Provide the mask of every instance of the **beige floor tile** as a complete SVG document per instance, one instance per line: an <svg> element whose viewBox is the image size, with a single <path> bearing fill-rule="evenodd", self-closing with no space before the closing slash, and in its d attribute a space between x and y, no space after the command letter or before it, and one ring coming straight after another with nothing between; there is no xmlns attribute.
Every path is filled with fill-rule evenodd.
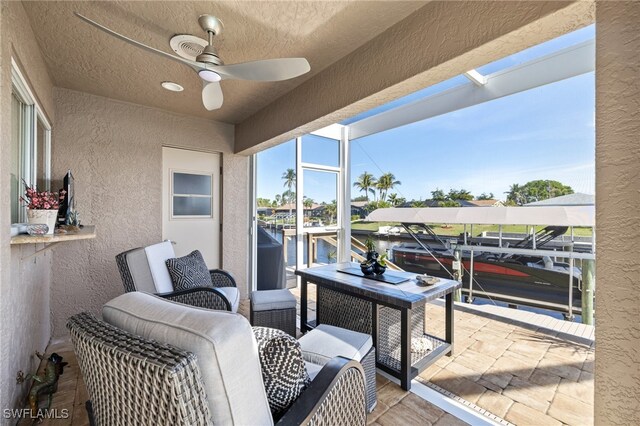
<svg viewBox="0 0 640 426"><path fill-rule="evenodd" d="M581 371L576 365L569 360L552 356L550 358L548 353L539 363L537 368L541 369L550 374L552 374L574 381L578 381Z"/></svg>
<svg viewBox="0 0 640 426"><path fill-rule="evenodd" d="M482 354L487 355L495 359L499 358L513 343L512 341L504 339L490 342L491 341L485 341L479 340L474 343L469 349Z"/></svg>
<svg viewBox="0 0 640 426"><path fill-rule="evenodd" d="M455 417L448 413L446 413L434 424L437 426L463 426L467 425L467 423Z"/></svg>
<svg viewBox="0 0 640 426"><path fill-rule="evenodd" d="M431 382L471 402L475 403L486 390L486 388L466 378L448 374L447 375L444 370L432 378Z"/></svg>
<svg viewBox="0 0 640 426"><path fill-rule="evenodd" d="M565 395L562 393L557 393L547 414L569 425L582 426L593 425L593 406L583 402L574 397Z"/></svg>
<svg viewBox="0 0 640 426"><path fill-rule="evenodd" d="M504 418L506 420L519 426L562 426L562 423L546 414L531 408L516 401L511 407Z"/></svg>
<svg viewBox="0 0 640 426"><path fill-rule="evenodd" d="M455 362L464 366L476 372L481 374L485 372L495 363L496 359L481 353L468 349L455 358Z"/></svg>
<svg viewBox="0 0 640 426"><path fill-rule="evenodd" d="M477 405L487 410L491 413L496 415L500 417L504 417L508 410L514 402L513 400L505 396L495 392L491 391L486 391L478 400Z"/></svg>
<svg viewBox="0 0 640 426"><path fill-rule="evenodd" d="M436 374L442 370L438 365L434 364L422 372L418 377L424 379L422 380L428 381Z"/></svg>
<svg viewBox="0 0 640 426"><path fill-rule="evenodd" d="M378 401L381 401L385 404L390 407L397 403L409 393L403 389L399 386L391 381L378 390Z"/></svg>
<svg viewBox="0 0 640 426"><path fill-rule="evenodd" d="M370 424L374 422L383 414L389 409L389 406L387 405L383 402L379 400L378 399L376 406L372 412L367 415L367 424Z"/></svg>
<svg viewBox="0 0 640 426"><path fill-rule="evenodd" d="M504 356L496 360L490 371L506 373L526 379L530 377L536 367L536 363L529 360L528 362L517 358L506 356Z"/></svg>
<svg viewBox="0 0 640 426"><path fill-rule="evenodd" d="M569 396L578 400L586 404L593 405L594 403L594 389L593 382L588 381L580 382L575 382L566 379L562 379L558 387L557 391L562 394Z"/></svg>
<svg viewBox="0 0 640 426"><path fill-rule="evenodd" d="M383 426L413 425L425 425L429 426L433 423L410 408L401 404L399 404L392 407L377 419L377 422Z"/></svg>
<svg viewBox="0 0 640 426"><path fill-rule="evenodd" d="M407 407L417 413L423 418L432 423L434 423L445 413L441 409L410 392L407 396L400 401L400 404Z"/></svg>
<svg viewBox="0 0 640 426"><path fill-rule="evenodd" d="M514 342L509 348L509 351L518 353L528 358L540 360L549 349L551 344L545 342L531 341L522 340Z"/></svg>
<svg viewBox="0 0 640 426"><path fill-rule="evenodd" d="M452 372L461 377L463 377L473 381L476 381L481 378L482 374L456 362L461 359L458 357L455 361L447 365L444 369Z"/></svg>
<svg viewBox="0 0 640 426"><path fill-rule="evenodd" d="M472 339L486 341L491 342L501 340L506 340L510 333L503 331L504 332L496 331L487 331L483 328L478 331L471 336Z"/></svg>

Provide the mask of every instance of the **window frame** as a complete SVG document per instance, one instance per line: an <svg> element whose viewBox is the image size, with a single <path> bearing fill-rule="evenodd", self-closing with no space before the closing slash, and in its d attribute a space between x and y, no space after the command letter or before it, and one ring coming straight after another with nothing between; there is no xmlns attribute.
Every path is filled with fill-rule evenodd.
<svg viewBox="0 0 640 426"><path fill-rule="evenodd" d="M169 207L170 213L169 220L183 220L206 219L210 219L214 218L214 195L215 173L204 172L202 171L194 172L193 170L175 169L170 169L170 196ZM174 182L175 174L187 174L199 176L205 176L210 177L211 181L211 187L210 185L211 194L209 195L175 193ZM187 198L208 198L210 202L211 213L208 215L178 215L174 214L174 197Z"/></svg>
<svg viewBox="0 0 640 426"><path fill-rule="evenodd" d="M45 188L37 188L41 191L51 191L51 139L52 127L43 110L33 93L15 59L11 57L11 74L12 92L21 104L23 110L21 139L19 143L19 179L24 179L27 184L32 186L37 183L39 175L44 177ZM44 129L44 147L43 164L38 164L38 124ZM11 203L18 203L18 222L26 222L26 206L21 205L19 198L18 200L11 200ZM18 193L22 193L21 189Z"/></svg>

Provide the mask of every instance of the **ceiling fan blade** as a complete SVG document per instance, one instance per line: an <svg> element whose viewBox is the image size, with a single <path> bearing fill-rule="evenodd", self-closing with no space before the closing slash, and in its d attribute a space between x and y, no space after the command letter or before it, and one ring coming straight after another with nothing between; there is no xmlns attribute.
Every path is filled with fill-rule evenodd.
<svg viewBox="0 0 640 426"><path fill-rule="evenodd" d="M223 100L223 94L221 88L220 83L216 82L203 82L202 98L205 108L210 111L218 109L222 106Z"/></svg>
<svg viewBox="0 0 640 426"><path fill-rule="evenodd" d="M84 21L105 32L113 36L130 44L153 53L157 54L189 66L197 71L202 69L202 65L194 61L193 61L169 54L160 50L148 46L129 38L114 31L74 11L75 15Z"/></svg>
<svg viewBox="0 0 640 426"><path fill-rule="evenodd" d="M225 79L236 79L260 81L278 81L290 79L306 73L310 71L310 66L308 62L305 58L281 58L247 62L230 65L217 66L213 69Z"/></svg>

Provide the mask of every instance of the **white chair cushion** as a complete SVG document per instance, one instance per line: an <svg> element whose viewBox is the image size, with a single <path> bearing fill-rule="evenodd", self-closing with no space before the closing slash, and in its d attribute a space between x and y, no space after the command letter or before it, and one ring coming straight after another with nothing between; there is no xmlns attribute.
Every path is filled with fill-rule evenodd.
<svg viewBox="0 0 640 426"><path fill-rule="evenodd" d="M241 315L228 312L197 308L165 300L159 297L139 292L130 292L122 295L108 302L103 308L103 317L105 321L119 328L145 338L167 343L195 354L197 358L214 423L225 425L272 425L273 421L263 384L257 345L249 322Z"/></svg>
<svg viewBox="0 0 640 426"><path fill-rule="evenodd" d="M175 254L172 245L170 241L164 241L164 242L148 246L144 248L151 273L157 292L162 293L170 292L174 291L173 285L165 261L171 258L175 258Z"/></svg>
<svg viewBox="0 0 640 426"><path fill-rule="evenodd" d="M237 312L239 304L240 298L238 289L235 287L217 287L217 289L224 293L226 297L229 301L231 305L232 312Z"/></svg>
<svg viewBox="0 0 640 426"><path fill-rule="evenodd" d="M251 294L251 309L256 312L261 311L266 311L296 308L296 300L295 298L288 289L279 289L277 290L267 290L253 291Z"/></svg>
<svg viewBox="0 0 640 426"><path fill-rule="evenodd" d="M310 379L313 381L317 375L321 370L323 367L323 365L320 365L305 361L305 366ZM303 356L304 358L304 353Z"/></svg>
<svg viewBox="0 0 640 426"><path fill-rule="evenodd" d="M150 293L157 293L158 291L156 288L144 248L140 248L131 251L125 255L125 260L126 262L133 280L136 291L140 291Z"/></svg>
<svg viewBox="0 0 640 426"><path fill-rule="evenodd" d="M299 339L305 361L320 365L323 365L336 356L341 356L358 361L361 361L372 347L372 339L369 335L325 324L321 324L313 330L309 332Z"/></svg>

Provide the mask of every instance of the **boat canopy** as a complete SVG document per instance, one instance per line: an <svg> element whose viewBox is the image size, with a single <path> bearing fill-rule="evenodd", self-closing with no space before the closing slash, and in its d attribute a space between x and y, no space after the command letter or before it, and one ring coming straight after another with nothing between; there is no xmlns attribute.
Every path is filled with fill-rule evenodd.
<svg viewBox="0 0 640 426"><path fill-rule="evenodd" d="M444 207L422 208L384 208L375 210L368 215L366 220L376 222L395 222L411 224L425 223L442 224L515 225L571 226L576 227L595 227L595 206L524 206L522 207Z"/></svg>

